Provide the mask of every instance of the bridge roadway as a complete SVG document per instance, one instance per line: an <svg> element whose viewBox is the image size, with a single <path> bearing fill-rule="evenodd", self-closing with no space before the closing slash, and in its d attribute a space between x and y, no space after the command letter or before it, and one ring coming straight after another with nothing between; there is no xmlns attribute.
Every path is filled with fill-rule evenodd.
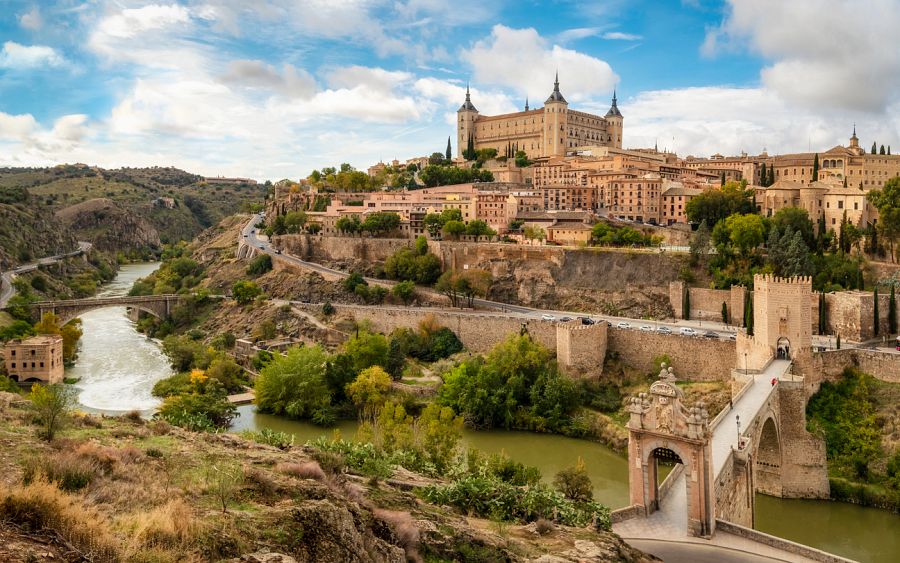
<svg viewBox="0 0 900 563"><path fill-rule="evenodd" d="M16 274L27 273L35 270L41 266L50 265L66 258L83 254L88 252L93 247L91 242L78 241L78 250L68 253L46 257L4 272L0 276L0 309L5 308L10 300L16 293L12 283Z"/></svg>
<svg viewBox="0 0 900 563"><path fill-rule="evenodd" d="M737 328L710 320L681 320L653 321L648 320L580 312L540 309L477 298L474 301L475 306L520 314L533 319L548 315L558 318L566 316L573 318L587 316L595 320L602 319L619 328L655 332L664 327L669 329L672 333L678 333L681 328L693 328L700 336L707 332L714 333L721 339L735 339ZM262 252L296 266L323 274L344 277L349 276L347 272L327 267L317 263L303 260L295 256L281 253L272 246L268 240L259 237L255 225L264 219L264 214L260 213L252 216L249 222L243 228L238 242L249 245L257 252ZM813 345L833 349L834 343L830 338L813 336ZM369 283L392 285L397 282L374 278L363 278ZM429 288L418 287L417 291L441 296ZM843 347L853 347L852 343L846 342Z"/></svg>
<svg viewBox="0 0 900 563"><path fill-rule="evenodd" d="M683 472L675 480L666 497L660 501L660 509L646 518L634 518L614 525L613 530L629 543L669 561L791 561L804 562L813 560L719 530L709 540L688 536L686 479ZM713 429L711 443L713 471L717 477L721 473L738 438L737 417L742 421L742 434L765 404L775 389L771 379L781 380L788 372L792 363L787 360L773 360L762 373L755 375L751 385Z"/></svg>

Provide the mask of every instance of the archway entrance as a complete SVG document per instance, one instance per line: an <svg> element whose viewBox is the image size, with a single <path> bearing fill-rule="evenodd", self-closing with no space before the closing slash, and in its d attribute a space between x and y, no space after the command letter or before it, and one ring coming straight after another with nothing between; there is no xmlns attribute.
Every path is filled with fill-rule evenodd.
<svg viewBox="0 0 900 563"><path fill-rule="evenodd" d="M785 337L780 337L777 342L776 351L776 355L777 359L791 359L790 350L790 341Z"/></svg>
<svg viewBox="0 0 900 563"><path fill-rule="evenodd" d="M709 537L714 531L715 525L711 447L708 414L701 404L688 408L682 404L683 392L674 383L675 377L671 369L664 366L657 381L651 385L649 393L642 393L632 399L627 409L629 413L629 479L631 506L642 508L644 516L648 516L664 507L663 516L669 519L668 511L675 507L682 511L676 519L688 535ZM662 487L659 479L661 463L680 464L680 470ZM669 497L672 493L681 497Z"/></svg>
<svg viewBox="0 0 900 563"><path fill-rule="evenodd" d="M660 447L653 449L650 453L650 460L648 463L648 469L651 473L648 477L648 484L656 484L656 490L652 496L655 500L652 510L658 510L662 507L663 503L668 503L667 494L669 489L660 490L664 486L671 486L666 481L673 473L679 465L683 466L684 464L680 456L674 451L666 447ZM673 491L673 494L679 494Z"/></svg>
<svg viewBox="0 0 900 563"><path fill-rule="evenodd" d="M783 497L782 475L781 471L783 456L780 440L775 419L770 416L764 423L757 440L758 444L755 459L755 478L757 491L765 494L779 497Z"/></svg>

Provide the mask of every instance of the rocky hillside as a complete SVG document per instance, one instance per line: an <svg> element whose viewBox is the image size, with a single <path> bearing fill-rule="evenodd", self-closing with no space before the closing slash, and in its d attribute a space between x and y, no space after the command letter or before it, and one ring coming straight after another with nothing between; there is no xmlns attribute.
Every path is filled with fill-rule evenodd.
<svg viewBox="0 0 900 563"><path fill-rule="evenodd" d="M80 414L52 443L38 441L29 402L16 395L0 392L0 561L14 563L29 561L161 562L200 561L305 563L439 561L641 562L654 560L631 548L613 533L550 524L497 524L425 502L410 489L431 481L408 471L387 480L360 477L347 470L339 457L308 446L269 447L232 434L196 434L157 421L147 422L137 417L107 418Z"/></svg>
<svg viewBox="0 0 900 563"><path fill-rule="evenodd" d="M210 186L201 177L173 168L156 168L107 170L79 165L65 165L49 168L0 168L0 206L12 206L16 209L0 209L4 216L19 212L24 215L15 223L0 225L0 259L12 264L21 263L26 255L40 256L50 254L47 250L78 240L87 240L106 250L143 253L157 251L161 244L191 239L204 229L254 203L262 204L267 188L263 185Z"/></svg>

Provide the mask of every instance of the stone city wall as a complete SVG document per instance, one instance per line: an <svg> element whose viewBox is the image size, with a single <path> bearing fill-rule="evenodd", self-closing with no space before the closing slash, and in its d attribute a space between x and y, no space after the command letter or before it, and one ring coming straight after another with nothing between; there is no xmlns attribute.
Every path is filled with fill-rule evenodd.
<svg viewBox="0 0 900 563"><path fill-rule="evenodd" d="M717 530L745 538L761 544L770 546L789 553L795 554L810 560L825 563L854 563L853 560L843 558L811 547L757 531L748 526L742 526L726 520L717 520L716 525Z"/></svg>
<svg viewBox="0 0 900 563"><path fill-rule="evenodd" d="M690 318L722 322L722 303L726 304L728 311L728 324L736 326L743 326L744 298L744 288L740 286L735 286L726 290L709 289L692 287L687 289L690 293ZM669 282L669 299L676 318L684 318L683 301L683 294L686 285L681 281Z"/></svg>
<svg viewBox="0 0 900 563"><path fill-rule="evenodd" d="M779 438L782 455L781 477L782 494L784 498L829 498L830 492L827 470L825 441L813 435L806 430L806 407L808 396L807 384L802 377L795 381L779 380L777 401Z"/></svg>
<svg viewBox="0 0 900 563"><path fill-rule="evenodd" d="M675 334L669 335L622 329L610 328L608 335L608 352L618 354L621 361L637 370L649 373L654 372L654 359L662 355L668 356L678 378L693 381L725 381L729 379L731 370L735 363L735 342L724 340L693 337L683 337Z"/></svg>
<svg viewBox="0 0 900 563"><path fill-rule="evenodd" d="M900 355L888 351L848 348L846 349L812 353L800 359L796 364L795 370L804 376L808 384L808 390L810 394L815 393L822 381L834 381L840 378L843 371L846 367L856 367L861 371L869 374L882 381L893 383L900 383Z"/></svg>
<svg viewBox="0 0 900 563"><path fill-rule="evenodd" d="M746 459L742 459L733 452L730 452L721 472L716 477L713 485L716 504L715 509L716 518L734 522L752 527L754 498L750 467Z"/></svg>

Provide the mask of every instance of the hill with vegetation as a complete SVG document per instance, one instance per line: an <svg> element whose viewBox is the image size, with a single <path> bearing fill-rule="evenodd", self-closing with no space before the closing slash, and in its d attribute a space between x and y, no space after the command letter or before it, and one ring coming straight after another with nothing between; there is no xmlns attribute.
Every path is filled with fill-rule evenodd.
<svg viewBox="0 0 900 563"><path fill-rule="evenodd" d="M6 266L25 262L30 258L74 249L74 240L88 240L101 250L135 256L145 256L159 251L162 244L188 240L225 217L263 202L269 186L252 184L210 185L202 177L172 167L128 168L109 170L81 165L62 165L49 168L0 168L0 214L5 217L17 216L13 221L4 221L0 231L0 261Z"/></svg>

